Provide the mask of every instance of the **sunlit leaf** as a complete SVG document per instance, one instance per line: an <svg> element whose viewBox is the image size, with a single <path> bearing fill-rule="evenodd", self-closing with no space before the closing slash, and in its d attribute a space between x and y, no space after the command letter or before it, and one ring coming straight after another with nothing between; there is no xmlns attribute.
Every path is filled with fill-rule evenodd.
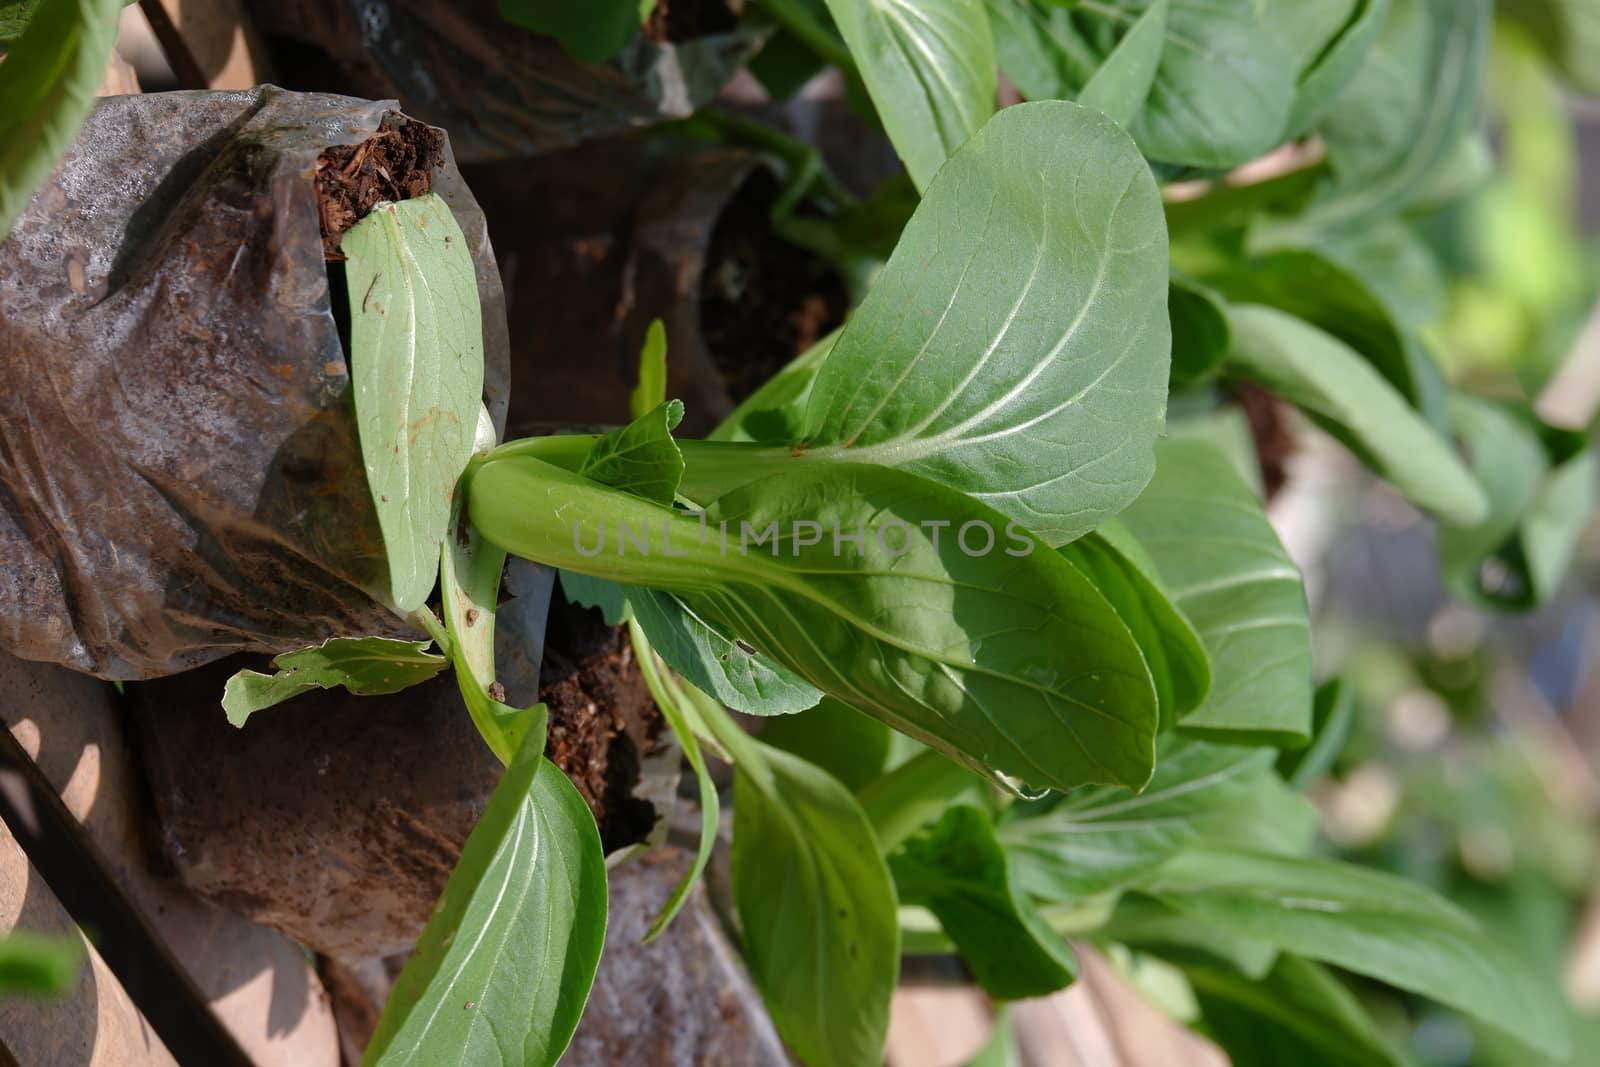
<svg viewBox="0 0 1600 1067"><path fill-rule="evenodd" d="M222 704L231 724L242 727L251 714L314 689L330 689L340 685L356 695L381 695L399 692L434 677L449 664L445 657L428 651L430 641L415 642L378 637L330 638L318 646L281 654L271 661L277 672L271 675L242 669L227 680Z"/></svg>
<svg viewBox="0 0 1600 1067"><path fill-rule="evenodd" d="M434 588L440 551L449 521L453 488L473 450L481 401L484 362L477 283L470 250L445 201L433 193L413 200L380 204L342 237L351 313L351 374L364 463L388 557L392 602L403 615L419 608Z"/></svg>

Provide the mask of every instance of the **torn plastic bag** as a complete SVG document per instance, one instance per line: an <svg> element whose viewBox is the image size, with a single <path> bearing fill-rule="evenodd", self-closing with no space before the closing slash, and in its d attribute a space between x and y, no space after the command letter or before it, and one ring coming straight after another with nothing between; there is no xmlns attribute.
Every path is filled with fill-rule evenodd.
<svg viewBox="0 0 1600 1067"><path fill-rule="evenodd" d="M584 63L568 55L556 41L511 23L500 14L497 0L470 0L446 5L423 0L370 0L330 3L325 0L249 0L247 9L267 38L288 84L399 99L412 115L451 130L458 159L467 163L528 157L654 123L683 118L710 101L759 48L767 31L739 25L736 3L663 4L665 19L656 19L616 56L603 64Z"/></svg>
<svg viewBox="0 0 1600 1067"><path fill-rule="evenodd" d="M330 301L314 175L320 152L333 145L361 144L384 124L404 123L392 104L262 87L251 91L131 96L103 100L0 248L0 561L0 647L26 659L51 661L107 678L136 680L176 672L239 650L280 651L336 635L403 633L404 625L370 595L386 588L382 546L356 437L345 358ZM461 180L446 142L432 188L448 201L472 248L483 312L487 404L502 427L508 387L503 292L480 210Z"/></svg>

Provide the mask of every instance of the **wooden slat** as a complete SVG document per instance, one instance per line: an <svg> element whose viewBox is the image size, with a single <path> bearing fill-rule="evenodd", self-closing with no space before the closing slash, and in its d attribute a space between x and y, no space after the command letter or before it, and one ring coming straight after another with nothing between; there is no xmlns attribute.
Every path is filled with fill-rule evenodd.
<svg viewBox="0 0 1600 1067"><path fill-rule="evenodd" d="M1079 978L1071 987L1051 996L1013 1003L1009 1013L1023 1067L1228 1067L1230 1061L1219 1048L1167 1016L1124 979L1093 949L1074 943L1080 966ZM986 997L975 987L911 987L900 988L894 995L886 1060L889 1067L961 1067L987 1039L992 1025L992 1009Z"/></svg>
<svg viewBox="0 0 1600 1067"><path fill-rule="evenodd" d="M888 1067L945 1067L964 1063L985 1041L992 1025L992 1015L986 998L977 988L962 986L905 986L894 991L885 1059Z"/></svg>
<svg viewBox="0 0 1600 1067"><path fill-rule="evenodd" d="M0 651L0 720L81 830L110 879L180 966L256 1067L335 1067L339 1059L334 1023L325 994L304 955L286 939L204 901L150 870L143 831L145 783L124 726L125 719L107 683L51 665L20 660Z"/></svg>
<svg viewBox="0 0 1600 1067"><path fill-rule="evenodd" d="M76 985L69 995L55 999L0 997L0 1045L16 1063L27 1065L72 1064L82 1067L176 1067L176 1063L93 946L84 939L85 957ZM0 824L0 936L16 928L42 934L81 934L4 824Z"/></svg>
<svg viewBox="0 0 1600 1067"><path fill-rule="evenodd" d="M184 88L243 89L272 80L272 70L262 40L237 0L139 0L141 8L163 48L175 75Z"/></svg>
<svg viewBox="0 0 1600 1067"><path fill-rule="evenodd" d="M132 66L114 50L110 56L102 81L97 91L98 97L139 94L141 90L137 75Z"/></svg>

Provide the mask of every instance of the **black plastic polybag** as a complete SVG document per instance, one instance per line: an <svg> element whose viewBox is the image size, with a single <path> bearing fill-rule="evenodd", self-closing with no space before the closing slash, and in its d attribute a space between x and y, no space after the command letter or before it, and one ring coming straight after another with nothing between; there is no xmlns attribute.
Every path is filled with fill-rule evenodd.
<svg viewBox="0 0 1600 1067"><path fill-rule="evenodd" d="M242 92L158 94L104 99L0 247L0 644L20 657L56 662L107 678L138 679L173 673L239 650L276 651L336 635L400 633L404 625L372 597L386 586L381 542L356 440L345 358L331 306L313 177L317 156L330 145L361 143L376 131L394 104L287 92L270 86ZM482 216L446 148L432 187L448 201L472 248L483 309L487 403L503 426L507 368L503 294Z"/></svg>
<svg viewBox="0 0 1600 1067"><path fill-rule="evenodd" d="M530 32L501 15L498 0L463 0L445 5L426 0L364 0L358 3L321 0L247 0L247 10L273 47L287 83L398 99L417 117L452 130L457 156L466 163L525 158L665 121L684 118L710 101L760 47L766 32L738 24L737 3L663 4L669 25L681 23L687 37L675 43L643 33L605 64L584 63L568 55L555 40Z"/></svg>

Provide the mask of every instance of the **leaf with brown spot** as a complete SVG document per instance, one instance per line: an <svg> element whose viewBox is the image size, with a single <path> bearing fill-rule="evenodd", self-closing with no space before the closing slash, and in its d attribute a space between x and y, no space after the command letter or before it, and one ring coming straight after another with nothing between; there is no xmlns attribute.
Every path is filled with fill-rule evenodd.
<svg viewBox="0 0 1600 1067"><path fill-rule="evenodd" d="M472 451L483 378L481 322L475 272L466 242L443 240L461 234L444 200L432 194L412 200L380 204L345 235L342 243L351 298L351 372L364 461L388 555L392 603L403 614L419 608L433 589L441 545L446 535L454 486Z"/></svg>

